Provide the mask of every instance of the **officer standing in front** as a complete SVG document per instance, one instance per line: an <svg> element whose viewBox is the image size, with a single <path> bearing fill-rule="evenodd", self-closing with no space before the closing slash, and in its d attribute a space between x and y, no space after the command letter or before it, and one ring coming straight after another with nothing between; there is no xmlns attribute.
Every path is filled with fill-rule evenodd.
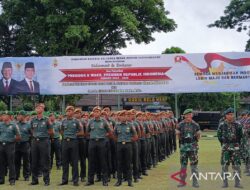
<svg viewBox="0 0 250 190"><path fill-rule="evenodd" d="M128 123L127 120L126 111L124 110L118 113L119 122L115 127L114 136L115 134L115 139L117 139L117 176L118 180L115 186L120 186L122 183L122 174L124 168L124 173L128 181L128 186L133 186L132 181L132 142L135 142L138 138L136 131L132 124L133 123Z"/></svg>
<svg viewBox="0 0 250 190"><path fill-rule="evenodd" d="M74 107L69 105L66 109L66 114L67 118L62 121L61 133L63 138L62 143L62 162L63 168L62 183L59 185L67 185L68 183L69 171L69 164L73 165L72 166L72 173L73 185L75 186L79 186L78 182L79 180L78 164L79 152L78 140L78 136L83 136L84 134L82 126L78 120L74 118Z"/></svg>
<svg viewBox="0 0 250 190"><path fill-rule="evenodd" d="M189 159L191 167L191 170L193 178L193 187L199 187L198 180L196 177L198 176L198 166L197 168L198 162L198 140L200 137L200 129L199 124L192 120L193 114L192 115L193 110L191 109L186 109L183 114L184 116L184 120L180 122L178 126L177 125L176 133L179 139L180 145L180 156L181 170L180 177L182 181L183 182L178 185L178 187L182 187L186 185L185 181L187 176L187 172L186 174L187 169L188 159Z"/></svg>
<svg viewBox="0 0 250 190"><path fill-rule="evenodd" d="M30 123L26 122L25 118L26 116L26 112L22 110L22 111L19 112L17 116L17 124L19 128L21 136L21 138L20 142L17 142L15 148L15 160L16 176L16 180L18 180L20 176L21 162L23 159L23 176L25 181L29 181L30 169L30 144L31 132L31 128Z"/></svg>
<svg viewBox="0 0 250 190"><path fill-rule="evenodd" d="M0 123L0 184L4 184L5 183L5 179L6 165L8 166L9 172L9 179L10 185L15 185L16 174L15 169L15 141L19 141L21 137L20 132L18 127L15 123L11 121L10 116L10 112L5 111L2 116L3 122Z"/></svg>
<svg viewBox="0 0 250 190"><path fill-rule="evenodd" d="M107 136L111 138L113 135L111 130L106 120L100 117L101 115L101 108L99 107L94 107L93 109L94 119L90 120L90 121L87 126L87 133L89 133L90 137L88 152L88 181L85 186L89 186L94 184L94 177L96 170L96 166L98 162L100 163L102 174L103 186L108 186L108 170L107 153L106 138Z"/></svg>
<svg viewBox="0 0 250 190"><path fill-rule="evenodd" d="M38 182L39 167L42 169L44 185L46 186L50 185L50 175L49 171L50 167L50 136L53 136L53 128L51 124L51 123L47 117L43 116L43 114L45 106L43 103L39 103L36 107L37 116L34 117L31 121L31 129L33 137L32 143L31 144L32 174L32 180L31 185L36 185L40 182Z"/></svg>
<svg viewBox="0 0 250 190"><path fill-rule="evenodd" d="M223 121L219 124L217 132L218 140L220 141L222 150L221 156L222 174L223 178L224 176L223 183L223 188L227 188L228 186L228 181L227 177L228 169L230 162L232 163L232 167L235 173L235 187L238 188L242 188L241 184L240 183L240 178L241 172L240 167L241 163L240 158L240 143L243 135L242 128L241 124L235 121L234 114L234 110L233 108L228 108L224 113L225 117L224 121Z"/></svg>

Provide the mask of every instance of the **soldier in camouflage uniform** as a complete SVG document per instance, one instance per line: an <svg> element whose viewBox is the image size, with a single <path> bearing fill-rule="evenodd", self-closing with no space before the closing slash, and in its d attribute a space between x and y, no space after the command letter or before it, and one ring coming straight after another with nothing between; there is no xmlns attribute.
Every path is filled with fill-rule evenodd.
<svg viewBox="0 0 250 190"><path fill-rule="evenodd" d="M232 108L228 108L224 113L225 117L224 121L220 122L217 133L218 138L221 144L222 149L221 160L222 169L223 185L222 187L224 188L228 187L228 175L227 177L228 168L230 164L230 162L232 163L232 167L234 171L235 181L235 187L238 188L243 188L240 184L240 167L241 163L240 158L240 144L242 137L242 128L241 124L235 121L234 116L234 109Z"/></svg>
<svg viewBox="0 0 250 190"><path fill-rule="evenodd" d="M178 187L182 187L186 185L185 180L187 176L186 171L188 162L188 158L191 166L191 170L193 178L193 187L199 187L198 180L197 181L198 171L198 166L197 168L198 162L198 140L200 137L200 128L198 124L194 121L192 119L193 115L192 113L192 109L186 109L183 114L184 116L184 120L180 122L176 129L176 133L179 139L180 145L180 154L181 172L180 177L182 181L183 182L178 185Z"/></svg>
<svg viewBox="0 0 250 190"><path fill-rule="evenodd" d="M242 158L244 162L246 167L245 169L245 173L247 173L247 176L250 176L250 120L249 113L250 112L246 111L242 114L240 121L243 126L243 137L241 141L242 157Z"/></svg>

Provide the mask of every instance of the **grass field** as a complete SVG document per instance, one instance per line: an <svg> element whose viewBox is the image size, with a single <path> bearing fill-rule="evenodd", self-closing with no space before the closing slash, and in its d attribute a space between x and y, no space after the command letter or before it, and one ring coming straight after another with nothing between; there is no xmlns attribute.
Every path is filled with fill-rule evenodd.
<svg viewBox="0 0 250 190"><path fill-rule="evenodd" d="M177 182L173 180L170 176L174 173L178 171L180 167L179 160L179 151L178 151L165 161L161 163L154 169L149 171L149 176L144 177L144 179L138 183L134 184L134 188L128 187L126 183L119 187L115 187L113 186L116 181L114 179L110 182L108 187L103 187L101 183L97 183L93 186L87 187L84 186L84 183L80 183L80 187L75 187L70 183L69 185L62 187L56 186L61 182L61 178L62 172L55 169L52 170L51 179L51 184L49 187L45 187L41 178L40 179L40 184L36 186L31 186L27 185L31 182L26 182L22 180L17 181L15 186L11 186L7 184L0 186L0 189L7 190L17 189L19 190L46 189L50 190L59 189L88 189L92 190L101 189L128 189L151 190L163 190L186 189L192 189L192 183L189 179L189 175L187 179L188 186L184 188L177 188ZM220 161L220 146L216 138L210 137L204 137L200 140L199 161L199 172L221 172ZM209 179L208 181L202 180L200 182L200 189L211 190L221 189L222 183L220 179L213 181ZM245 189L250 189L250 177L245 176L242 171L242 184ZM229 181L229 189L234 189L234 181ZM216 133L210 132L205 133L212 136ZM188 168L188 173L190 174L190 168ZM242 168L243 171L243 165ZM229 170L232 171L232 169Z"/></svg>

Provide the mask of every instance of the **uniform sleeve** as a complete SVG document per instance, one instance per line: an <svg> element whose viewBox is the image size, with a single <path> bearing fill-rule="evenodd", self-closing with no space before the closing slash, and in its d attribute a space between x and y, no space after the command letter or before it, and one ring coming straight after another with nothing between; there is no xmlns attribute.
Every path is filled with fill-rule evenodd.
<svg viewBox="0 0 250 190"><path fill-rule="evenodd" d="M31 119L30 124L30 128L33 129L33 119Z"/></svg>
<svg viewBox="0 0 250 190"><path fill-rule="evenodd" d="M115 125L114 128L114 135L117 136L118 136L117 127L117 125Z"/></svg>
<svg viewBox="0 0 250 190"><path fill-rule="evenodd" d="M220 123L217 130L217 135L218 139L220 142L221 144L222 142L222 128L223 124L221 123Z"/></svg>
<svg viewBox="0 0 250 190"><path fill-rule="evenodd" d="M53 124L49 122L48 118L45 120L47 120L46 124L47 122L47 129L53 129Z"/></svg>
<svg viewBox="0 0 250 190"><path fill-rule="evenodd" d="M138 135L137 134L135 127L132 125L131 126L131 130L132 136Z"/></svg>
<svg viewBox="0 0 250 190"><path fill-rule="evenodd" d="M81 122L82 121L77 121L79 120L76 121L79 132L82 132L83 130L83 126Z"/></svg>
<svg viewBox="0 0 250 190"><path fill-rule="evenodd" d="M109 132L111 131L111 130L109 126L107 121L105 120L103 120L104 127L108 133Z"/></svg>
<svg viewBox="0 0 250 190"><path fill-rule="evenodd" d="M89 133L91 131L91 127L90 127L92 123L92 121L90 120L87 125L86 127L86 131Z"/></svg>
<svg viewBox="0 0 250 190"><path fill-rule="evenodd" d="M237 138L240 143L243 136L243 125L239 124L238 123L237 132Z"/></svg>
<svg viewBox="0 0 250 190"><path fill-rule="evenodd" d="M18 125L15 124L14 130L15 134L16 135L20 135L20 130L18 126Z"/></svg>

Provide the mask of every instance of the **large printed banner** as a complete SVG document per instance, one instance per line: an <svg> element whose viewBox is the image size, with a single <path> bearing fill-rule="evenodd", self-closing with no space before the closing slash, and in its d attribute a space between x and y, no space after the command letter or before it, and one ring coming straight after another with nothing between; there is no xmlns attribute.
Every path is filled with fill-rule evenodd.
<svg viewBox="0 0 250 190"><path fill-rule="evenodd" d="M244 52L238 53L218 53L196 54L180 54L158 55L128 55L106 56L76 56L54 57L12 57L0 58L0 67L2 76L0 82L0 95L31 94L45 94L49 95L70 94L119 94L142 93L174 93L209 92L233 92L250 91L250 53Z"/></svg>

